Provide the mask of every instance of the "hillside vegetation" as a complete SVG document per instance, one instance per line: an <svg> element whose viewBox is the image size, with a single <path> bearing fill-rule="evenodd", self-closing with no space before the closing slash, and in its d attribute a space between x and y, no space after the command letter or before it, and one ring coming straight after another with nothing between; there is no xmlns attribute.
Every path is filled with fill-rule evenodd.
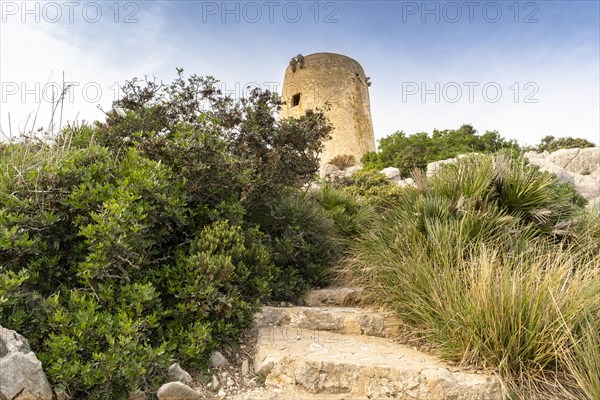
<svg viewBox="0 0 600 400"><path fill-rule="evenodd" d="M517 156L522 150L540 152L547 151L551 152L561 149L595 147L594 143L582 138L575 138L569 137L559 138L549 135L545 136L538 145L521 148L516 141L504 138L496 131L487 131L480 135L472 125L466 124L457 129L435 130L430 134L423 132L408 135L402 131L398 131L380 140L378 152L369 152L361 159L365 169L370 170L380 170L387 167L399 168L402 177L408 177L415 168L426 170L427 163L453 158L461 154L473 153L490 154L501 150L510 151Z"/></svg>
<svg viewBox="0 0 600 400"><path fill-rule="evenodd" d="M340 275L365 288L372 301L398 312L409 336L426 342L445 358L498 372L512 398L599 399L600 390L600 215L583 209L582 198L569 187L520 159L518 145L491 131L479 136L471 126L408 136L400 131L381 141L380 151L364 157L365 169L335 183L309 189L319 167L318 155L331 130L322 111L310 111L298 119L276 119L282 101L273 93L257 90L239 101L219 93L214 78L184 77L182 70L171 85L133 80L125 86L123 98L114 104L103 122L64 128L58 136L45 141L26 137L0 146L0 325L25 335L41 361L52 385L74 399L123 399L139 389L153 394L166 378L167 368L174 360L195 371L205 370L211 351L236 342L262 302L295 299L309 288L327 285ZM483 153L444 167L437 176L428 179L421 169L429 162L471 152ZM404 176L412 175L416 186L398 187L375 170L390 166L399 167ZM547 149L559 142L567 146L582 142L548 139L541 144Z"/></svg>
<svg viewBox="0 0 600 400"><path fill-rule="evenodd" d="M331 129L321 112L310 112L300 119L275 120L280 101L276 95L256 90L246 99L234 100L218 92L214 78L184 77L181 70L178 80L167 86L132 80L125 89L124 97L107 113L106 122L65 128L59 137L44 142L25 138L0 148L0 325L23 333L42 362L51 383L76 399L125 399L128 391L143 390L152 393L164 381L168 365L176 359L187 368L202 369L211 351L236 341L261 303L272 299L293 299L308 288L328 284L327 267L341 256L343 231L354 230L350 221L339 227L332 216L338 212L340 201L308 193L304 187L318 169L318 152Z"/></svg>
<svg viewBox="0 0 600 400"><path fill-rule="evenodd" d="M555 177L506 154L467 157L444 167L436 177L425 179L421 173L415 176L416 186L402 189L393 205L377 218L371 229L354 242L346 270L357 285L366 288L371 300L396 311L414 337L433 345L447 359L498 371L512 398L531 399L600 399L600 340L600 215L582 210L577 194L557 184Z"/></svg>

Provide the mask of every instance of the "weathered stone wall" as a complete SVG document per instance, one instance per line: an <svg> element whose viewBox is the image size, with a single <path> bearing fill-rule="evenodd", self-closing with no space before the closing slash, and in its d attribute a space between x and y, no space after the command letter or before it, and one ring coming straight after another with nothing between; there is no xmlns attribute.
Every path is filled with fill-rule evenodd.
<svg viewBox="0 0 600 400"><path fill-rule="evenodd" d="M324 108L327 102L331 107L326 114L334 128L332 135L332 139L326 142L324 151L321 156L321 165L325 164L338 155L353 155L358 163L366 152L375 150L375 143L370 108L370 102L368 90L368 82L363 69L358 62L348 57L332 53L316 53L302 57L295 57L286 69L282 94L283 99L286 103L282 108L281 117L301 117L308 109ZM293 96L300 94L299 104L294 105Z"/></svg>

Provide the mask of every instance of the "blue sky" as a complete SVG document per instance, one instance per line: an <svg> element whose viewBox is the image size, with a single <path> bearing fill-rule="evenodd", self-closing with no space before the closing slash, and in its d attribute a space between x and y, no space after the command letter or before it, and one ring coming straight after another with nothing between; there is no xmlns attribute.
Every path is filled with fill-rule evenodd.
<svg viewBox="0 0 600 400"><path fill-rule="evenodd" d="M400 130L410 133L457 127L471 122L479 131L495 130L522 143L536 143L543 135L578 136L600 143L600 9L598 1L251 1L27 1L1 1L0 48L0 79L2 83L0 122L3 132L9 132L8 116L13 134L24 128L28 116L41 105L36 125L47 125L50 118L52 88L63 80L75 83L63 108L63 121L103 119L99 106L106 111L118 93L119 84L134 77L153 76L168 82L174 77L177 66L189 73L214 76L222 81L223 88L238 96L249 83L280 90L284 71L290 58L299 53L332 52L348 55L361 63L371 80L370 96L376 139Z"/></svg>

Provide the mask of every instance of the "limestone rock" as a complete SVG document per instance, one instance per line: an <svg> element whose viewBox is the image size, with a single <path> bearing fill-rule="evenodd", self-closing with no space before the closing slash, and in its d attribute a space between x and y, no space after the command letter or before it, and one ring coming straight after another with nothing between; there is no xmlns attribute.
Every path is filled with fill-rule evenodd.
<svg viewBox="0 0 600 400"><path fill-rule="evenodd" d="M339 288L332 288L315 290L307 292L303 297L302 300L304 304L310 307L325 306L350 306L359 303L362 292L362 290L358 288L351 288L341 287Z"/></svg>
<svg viewBox="0 0 600 400"><path fill-rule="evenodd" d="M566 168L573 162L575 158L577 158L581 150L582 149L576 148L571 149L561 149L549 154L546 159L552 163L562 168Z"/></svg>
<svg viewBox="0 0 600 400"><path fill-rule="evenodd" d="M385 339L366 336L340 334L330 338L325 331L306 331L300 340L290 340L286 327L261 329L256 348L256 365L262 365L261 371L267 375L265 385L269 388L295 388L310 393L322 395L335 394L344 398L372 398L377 399L408 398L418 400L440 400L444 399L467 400L499 400L503 399L500 383L494 376L461 372L451 372L444 363L437 358Z"/></svg>
<svg viewBox="0 0 600 400"><path fill-rule="evenodd" d="M55 396L55 400L69 400L69 398L65 391L61 390L59 390L54 392ZM133 399L138 400L134 398L130 392L129 394L129 399L127 400L131 400Z"/></svg>
<svg viewBox="0 0 600 400"><path fill-rule="evenodd" d="M169 378L173 381L178 381L186 384L190 384L193 380L190 374L186 371L182 369L178 363L175 363L170 366L168 370L168 374Z"/></svg>
<svg viewBox="0 0 600 400"><path fill-rule="evenodd" d="M139 391L135 392L128 392L128 399L126 400L146 400L147 398L146 393L142 391Z"/></svg>
<svg viewBox="0 0 600 400"><path fill-rule="evenodd" d="M589 200L593 200L600 197L600 181L589 176L576 174L573 178L574 180L574 186L578 193L579 193L584 197Z"/></svg>
<svg viewBox="0 0 600 400"><path fill-rule="evenodd" d="M400 170L397 168L391 167L387 167L380 171L388 180L399 180L400 178Z"/></svg>
<svg viewBox="0 0 600 400"><path fill-rule="evenodd" d="M398 186L400 187L415 186L415 182L414 179L410 178L406 178L406 179L398 181Z"/></svg>
<svg viewBox="0 0 600 400"><path fill-rule="evenodd" d="M188 386L183 383L179 382L170 382L160 387L157 393L158 400L198 400L202 399L201 395L197 392Z"/></svg>
<svg viewBox="0 0 600 400"><path fill-rule="evenodd" d="M216 375L212 375L211 386L212 389L216 391L217 390L220 388L220 383Z"/></svg>
<svg viewBox="0 0 600 400"><path fill-rule="evenodd" d="M318 394L314 394L299 390L294 387L286 387L285 389L277 388L254 388L251 390L240 394L232 398L231 400L341 400L366 400L366 397L358 397L336 394L326 394L322 393Z"/></svg>
<svg viewBox="0 0 600 400"><path fill-rule="evenodd" d="M596 179L600 179L600 147L596 147L592 148L586 148L580 149L578 154L565 168L568 172L591 177Z"/></svg>
<svg viewBox="0 0 600 400"><path fill-rule="evenodd" d="M537 158L533 159L530 159L530 162L540 167L540 170L544 172L549 172L555 174L559 182L563 183L567 183L574 186L574 180L573 176L568 173L565 169L551 162L546 158Z"/></svg>
<svg viewBox="0 0 600 400"><path fill-rule="evenodd" d="M242 376L248 376L249 372L249 363L247 359L242 360L241 371Z"/></svg>
<svg viewBox="0 0 600 400"><path fill-rule="evenodd" d="M257 387L258 386L256 380L256 378L253 378L249 380L246 385L248 388L253 389Z"/></svg>
<svg viewBox="0 0 600 400"><path fill-rule="evenodd" d="M326 164L321 167L320 171L320 175L323 179L328 180L332 180L339 179L342 175L343 177L343 172L336 166L332 164Z"/></svg>
<svg viewBox="0 0 600 400"><path fill-rule="evenodd" d="M436 161L428 164L427 167L426 173L427 177L436 175L440 170L443 165L448 164L454 163L456 162L456 158L448 158L450 159ZM456 157L459 158L461 157Z"/></svg>
<svg viewBox="0 0 600 400"><path fill-rule="evenodd" d="M594 208L598 204L600 197L600 148L589 148L579 149L563 149L550 153L546 152L538 153L532 151L525 153L525 157L533 164L538 165L542 171L547 171L555 174L559 182L564 182L573 186L576 190L579 193L589 201L588 208Z"/></svg>
<svg viewBox="0 0 600 400"><path fill-rule="evenodd" d="M525 152L524 155L527 159L542 158L540 159L546 158L551 154L547 151L544 151L540 153L539 153L535 151L527 151L529 152Z"/></svg>
<svg viewBox="0 0 600 400"><path fill-rule="evenodd" d="M228 363L227 359L220 353L220 352L216 351L211 354L210 361L211 359L211 365L214 367L219 367L227 365Z"/></svg>
<svg viewBox="0 0 600 400"><path fill-rule="evenodd" d="M52 390L45 374L42 368L42 364L31 350L27 341L23 336L12 330L6 329L0 326L0 398L28 400L51 400L53 396Z"/></svg>
<svg viewBox="0 0 600 400"><path fill-rule="evenodd" d="M361 170L362 170L362 166L353 166L346 168L344 171L344 176L346 177L350 177L354 175L357 172Z"/></svg>
<svg viewBox="0 0 600 400"><path fill-rule="evenodd" d="M265 307L255 317L255 326L259 327L278 326L286 326L289 340L308 331L330 331L329 337L334 338L336 333L363 335L392 338L397 337L399 333L400 321L392 314L374 310L350 307L289 307L285 308Z"/></svg>

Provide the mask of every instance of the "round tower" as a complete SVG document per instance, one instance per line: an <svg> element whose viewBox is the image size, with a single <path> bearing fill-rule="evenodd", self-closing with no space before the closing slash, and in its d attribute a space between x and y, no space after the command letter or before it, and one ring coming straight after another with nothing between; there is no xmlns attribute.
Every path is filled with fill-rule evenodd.
<svg viewBox="0 0 600 400"><path fill-rule="evenodd" d="M325 112L334 129L331 134L332 138L326 142L320 158L322 166L337 156L353 156L358 164L361 158L367 152L376 150L370 108L368 88L370 84L369 80L360 64L347 56L331 53L317 53L306 56L298 55L291 60L285 72L282 94L284 104L281 111L281 117L300 117L309 109L324 109L327 103L330 108Z"/></svg>

